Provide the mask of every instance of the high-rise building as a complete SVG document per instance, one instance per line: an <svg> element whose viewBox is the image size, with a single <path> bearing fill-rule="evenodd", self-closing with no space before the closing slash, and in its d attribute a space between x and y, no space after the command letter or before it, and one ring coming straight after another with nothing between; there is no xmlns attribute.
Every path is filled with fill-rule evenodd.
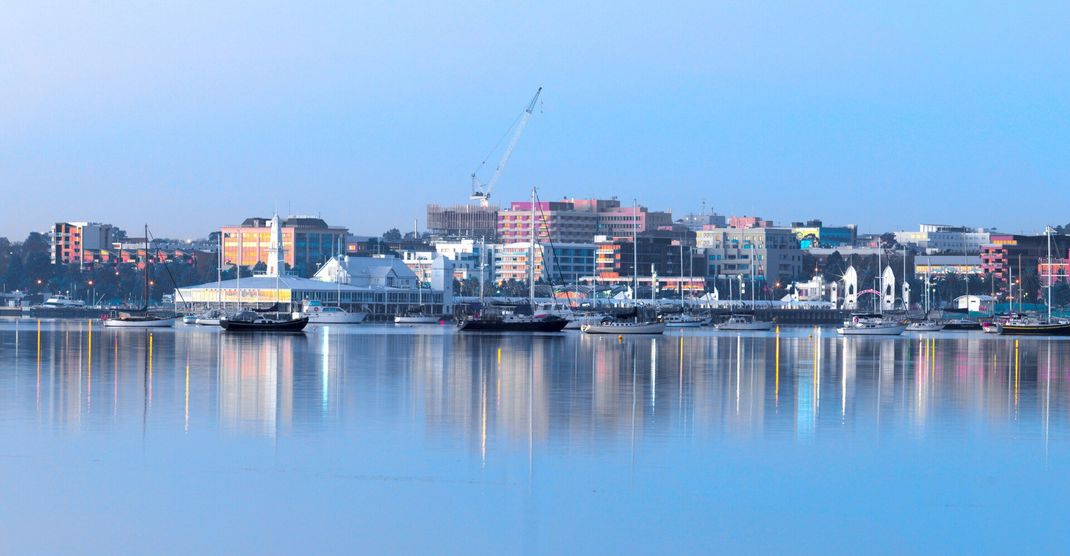
<svg viewBox="0 0 1070 556"><path fill-rule="evenodd" d="M536 281L560 285L577 283L581 277L590 277L594 271L595 263L595 244L565 243L551 245L547 243L536 243L534 251L534 259ZM497 246L495 253L495 274L498 282L513 280L527 283L529 269L528 262L531 255L530 242L516 242Z"/></svg>
<svg viewBox="0 0 1070 556"><path fill-rule="evenodd" d="M291 271L300 276L311 277L324 262L345 250L348 232L345 227L329 226L321 219L313 217L292 216L281 221L282 258ZM260 263L268 264L271 246L271 218L252 217L245 220L240 226L222 226L223 258L224 264L252 267Z"/></svg>
<svg viewBox="0 0 1070 556"><path fill-rule="evenodd" d="M795 234L788 228L721 228L696 231L696 240L698 248L704 250L709 275L716 275L753 277L760 280L778 280L783 277L790 278L802 275L802 252Z"/></svg>
<svg viewBox="0 0 1070 556"><path fill-rule="evenodd" d="M1048 238L1043 235L990 234L990 243L980 248L981 267L984 273L993 275L996 281L1005 285L1012 273L1016 281L1023 277L1036 277L1041 262L1046 262ZM1067 245L1070 240L1069 236L1053 236L1052 241L1053 253L1059 253L1058 249Z"/></svg>
<svg viewBox="0 0 1070 556"><path fill-rule="evenodd" d="M568 199L560 201L538 202L535 208L537 241L590 243L597 234L612 237L630 235L634 232L642 233L672 227L672 213L651 211L642 206L632 206L622 207L617 199ZM503 243L530 241L531 201L513 202L508 210L499 211L498 237Z"/></svg>
<svg viewBox="0 0 1070 556"><path fill-rule="evenodd" d="M51 247L51 264L67 264L93 261L94 257L93 253L108 249L112 243L121 239L122 232L110 224L106 224L90 222L58 222L53 225L50 235Z"/></svg>
<svg viewBox="0 0 1070 556"><path fill-rule="evenodd" d="M564 201L536 202L534 214L536 242L589 242L596 233L598 221L598 213L586 210L578 210L572 202ZM498 211L498 238L504 244L531 241L532 204L530 201L512 202L509 209Z"/></svg>
<svg viewBox="0 0 1070 556"><path fill-rule="evenodd" d="M427 207L427 229L431 235L439 238L468 239L482 239L489 242L496 241L498 222L498 207L483 207L476 205L465 205L443 206L430 203Z"/></svg>

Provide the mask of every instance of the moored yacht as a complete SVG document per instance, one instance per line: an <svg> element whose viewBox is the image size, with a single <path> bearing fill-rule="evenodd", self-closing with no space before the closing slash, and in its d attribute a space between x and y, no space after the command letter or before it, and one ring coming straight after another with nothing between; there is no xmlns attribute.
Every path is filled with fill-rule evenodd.
<svg viewBox="0 0 1070 556"><path fill-rule="evenodd" d="M642 321L634 322L606 320L607 321L581 325L581 329L584 333L591 334L616 334L620 335L629 334L641 335L662 334L666 328L666 323L661 321Z"/></svg>
<svg viewBox="0 0 1070 556"><path fill-rule="evenodd" d="M301 332L309 322L309 317L293 314L289 318L277 317L273 318L261 313L250 311L243 311L233 315L220 317L220 325L226 332L289 332L294 333Z"/></svg>
<svg viewBox="0 0 1070 556"><path fill-rule="evenodd" d="M67 295L61 294L57 294L46 299L42 305L42 307L55 308L79 308L85 306L85 302L80 300L72 300Z"/></svg>
<svg viewBox="0 0 1070 556"><path fill-rule="evenodd" d="M358 324L364 321L367 315L365 312L349 312L339 306L324 306L319 300L309 300L304 303L302 307L302 313L305 318L306 316L311 324Z"/></svg>
<svg viewBox="0 0 1070 556"><path fill-rule="evenodd" d="M710 318L683 313L665 316L663 320L666 327L671 328L695 328L704 326L710 323Z"/></svg>
<svg viewBox="0 0 1070 556"><path fill-rule="evenodd" d="M918 321L909 323L906 329L907 332L931 332L943 330L944 324L936 321L928 320Z"/></svg>
<svg viewBox="0 0 1070 556"><path fill-rule="evenodd" d="M769 321L758 320L753 314L734 314L729 317L729 319L716 325L716 329L724 331L767 331L772 329L773 323Z"/></svg>
<svg viewBox="0 0 1070 556"><path fill-rule="evenodd" d="M906 330L906 325L887 319L883 315L877 314L861 314L859 315L854 315L843 323L843 326L836 328L837 332L842 335L900 335Z"/></svg>
<svg viewBox="0 0 1070 556"><path fill-rule="evenodd" d="M220 320L225 314L222 310L216 309L210 309L195 316L195 324L203 326L219 326Z"/></svg>

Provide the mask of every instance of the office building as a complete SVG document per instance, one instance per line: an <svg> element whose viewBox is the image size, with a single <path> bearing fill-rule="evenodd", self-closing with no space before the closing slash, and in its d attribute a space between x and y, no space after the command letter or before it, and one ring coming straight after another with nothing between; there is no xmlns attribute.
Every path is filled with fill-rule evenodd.
<svg viewBox="0 0 1070 556"><path fill-rule="evenodd" d="M283 261L289 270L299 276L311 276L324 263L347 248L348 231L345 227L329 226L321 219L313 217L291 216L281 221L282 247ZM221 227L224 265L239 265L245 267L253 267L260 263L267 264L269 258L271 218L252 217L235 226Z"/></svg>
<svg viewBox="0 0 1070 556"><path fill-rule="evenodd" d="M704 252L706 267L710 276L741 276L749 278L753 275L758 280L769 280L792 279L802 275L802 255L797 238L790 228L753 227L749 228L720 228L703 230L696 232L697 247Z"/></svg>

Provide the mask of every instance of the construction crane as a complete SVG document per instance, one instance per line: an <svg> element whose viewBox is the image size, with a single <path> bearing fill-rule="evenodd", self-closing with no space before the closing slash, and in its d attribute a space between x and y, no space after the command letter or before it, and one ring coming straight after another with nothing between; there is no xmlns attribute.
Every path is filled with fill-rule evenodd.
<svg viewBox="0 0 1070 556"><path fill-rule="evenodd" d="M540 86L514 126L514 131L508 145L504 151L493 174L486 184L481 183L476 174L485 166L490 153L471 174L472 182L472 193L470 198L479 201L481 207L487 207L493 189L508 161L533 112L542 89Z"/></svg>

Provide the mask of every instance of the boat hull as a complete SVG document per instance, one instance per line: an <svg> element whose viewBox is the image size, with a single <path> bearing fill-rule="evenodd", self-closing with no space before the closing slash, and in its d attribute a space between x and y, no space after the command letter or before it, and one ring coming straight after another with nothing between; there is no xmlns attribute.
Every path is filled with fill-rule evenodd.
<svg viewBox="0 0 1070 556"><path fill-rule="evenodd" d="M700 318L698 319L676 320L666 320L664 324L668 328L698 328L708 324L708 320Z"/></svg>
<svg viewBox="0 0 1070 556"><path fill-rule="evenodd" d="M528 321L517 321L470 319L462 322L459 326L459 330L464 331L513 332L561 332L569 322L563 319L539 319Z"/></svg>
<svg viewBox="0 0 1070 556"><path fill-rule="evenodd" d="M173 327L177 318L143 319L125 319L113 318L104 320L104 326L110 328L164 328Z"/></svg>
<svg viewBox="0 0 1070 556"><path fill-rule="evenodd" d="M944 329L944 325L937 323L916 323L908 326L905 332L932 332L939 331Z"/></svg>
<svg viewBox="0 0 1070 556"><path fill-rule="evenodd" d="M220 320L219 324L226 332L272 332L293 333L302 332L309 322L307 317L275 322L248 322L224 319Z"/></svg>
<svg viewBox="0 0 1070 556"><path fill-rule="evenodd" d="M582 326L581 329L584 333L591 334L614 334L618 335L631 334L652 335L661 334L665 331L666 323L623 323L587 324Z"/></svg>
<svg viewBox="0 0 1070 556"><path fill-rule="evenodd" d="M717 329L723 331L768 331L772 329L772 322L752 322L750 323L721 323L716 326Z"/></svg>
<svg viewBox="0 0 1070 556"><path fill-rule="evenodd" d="M202 326L220 326L220 318L195 318L195 324Z"/></svg>
<svg viewBox="0 0 1070 556"><path fill-rule="evenodd" d="M439 324L444 321L444 317L434 316L398 316L394 317L394 324Z"/></svg>
<svg viewBox="0 0 1070 556"><path fill-rule="evenodd" d="M366 313L348 313L332 314L326 313L310 314L306 314L310 324L361 324L366 318Z"/></svg>
<svg viewBox="0 0 1070 556"><path fill-rule="evenodd" d="M1070 336L1070 323L1046 324L1035 324L1019 325L1008 323L1003 324L999 333L1003 335L1047 336Z"/></svg>
<svg viewBox="0 0 1070 556"><path fill-rule="evenodd" d="M982 330L980 322L946 322L944 326L943 330L950 331L971 331Z"/></svg>
<svg viewBox="0 0 1070 556"><path fill-rule="evenodd" d="M837 328L837 332L841 335L848 336L882 336L901 335L906 329L906 325L888 325L890 326L866 327L841 327Z"/></svg>

